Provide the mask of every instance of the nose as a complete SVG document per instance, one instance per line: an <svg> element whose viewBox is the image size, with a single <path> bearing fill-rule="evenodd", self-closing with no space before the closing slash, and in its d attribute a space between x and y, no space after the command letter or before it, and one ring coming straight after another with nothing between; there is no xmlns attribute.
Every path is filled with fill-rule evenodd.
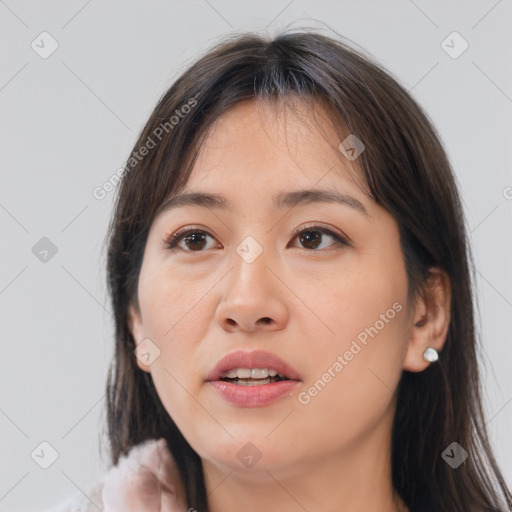
<svg viewBox="0 0 512 512"><path fill-rule="evenodd" d="M235 332L239 331L252 332L259 330L266 331L282 330L288 322L289 312L285 299L286 288L274 271L268 267L263 253L253 263L248 263L235 254L233 268L229 274L229 278L224 282L224 291L223 296L216 310L215 317L220 326L228 332Z"/></svg>

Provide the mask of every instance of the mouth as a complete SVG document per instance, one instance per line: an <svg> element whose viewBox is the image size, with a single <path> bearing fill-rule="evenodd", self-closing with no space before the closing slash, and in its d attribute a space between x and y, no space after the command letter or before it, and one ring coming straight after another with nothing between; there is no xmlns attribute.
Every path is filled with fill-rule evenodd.
<svg viewBox="0 0 512 512"><path fill-rule="evenodd" d="M271 405L279 400L291 395L302 380L300 374L292 367L275 355L264 351L256 351L250 352L236 351L230 353L219 361L215 367L206 378L206 382L212 387L225 402L237 407L262 407Z"/></svg>
<svg viewBox="0 0 512 512"><path fill-rule="evenodd" d="M230 369L221 376L219 380L241 386L251 386L262 385L289 380L291 380L283 374L278 372L276 369L260 368L238 368L236 369Z"/></svg>
<svg viewBox="0 0 512 512"><path fill-rule="evenodd" d="M239 350L230 353L220 360L215 367L206 378L207 381L222 381L243 386L248 386L268 384L288 380L301 381L301 377L297 371L277 356L268 352L258 350L249 352Z"/></svg>

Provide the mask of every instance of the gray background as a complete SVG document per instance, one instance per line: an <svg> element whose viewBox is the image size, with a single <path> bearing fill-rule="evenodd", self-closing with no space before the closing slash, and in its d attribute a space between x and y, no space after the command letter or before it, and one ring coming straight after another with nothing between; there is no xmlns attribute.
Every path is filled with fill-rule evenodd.
<svg viewBox="0 0 512 512"><path fill-rule="evenodd" d="M512 211L511 135L512 89L511 0L459 2L407 0L350 2L287 0L243 3L232 0L202 0L182 2L77 0L40 2L0 0L0 40L2 52L0 68L0 137L2 184L0 194L0 221L2 229L0 288L1 333L0 460L0 511L42 510L93 484L104 471L99 449L104 443L103 430L106 368L112 352L112 320L104 283L104 255L102 247L112 206L113 193L99 201L91 193L124 164L137 135L161 94L190 62L225 33L252 29L273 34L285 27L323 27L326 34L338 32L372 54L397 77L427 111L442 136L459 181L478 272L477 294L480 305L485 409L495 451L509 484L512 480L512 385L511 373L512 261L511 223ZM442 41L457 30L470 46L455 59L442 48ZM58 248L44 263L31 250L45 236ZM38 36L45 30L58 42L58 49L45 60L31 48L32 41L48 50L51 42ZM49 462L50 450L38 446L45 440L58 451L58 459L45 470L30 457L35 448L39 463ZM462 47L455 41L453 52Z"/></svg>

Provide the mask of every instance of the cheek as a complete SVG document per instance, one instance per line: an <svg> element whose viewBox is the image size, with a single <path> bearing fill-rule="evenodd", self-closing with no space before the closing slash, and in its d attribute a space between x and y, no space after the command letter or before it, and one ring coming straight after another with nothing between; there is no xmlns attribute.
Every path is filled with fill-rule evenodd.
<svg viewBox="0 0 512 512"><path fill-rule="evenodd" d="M148 337L152 336L160 340L194 338L189 330L187 335L179 332L190 328L191 324L196 329L206 323L197 321L204 310L202 301L211 286L207 280L192 280L181 275L164 265L158 267L142 269L139 280L139 300ZM165 340L165 345L169 344Z"/></svg>
<svg viewBox="0 0 512 512"><path fill-rule="evenodd" d="M315 350L310 350L308 359L311 363L303 393L296 398L305 423L305 428L311 432L321 428L323 422L341 426L333 431L334 439L341 435L347 436L347 441L373 424L381 417L389 406L400 378L407 345L407 279L404 267L400 265L400 255L377 251L354 263L347 272L340 271L323 283L323 287L308 289L310 305L330 329L329 336L309 333L310 339L315 339Z"/></svg>
<svg viewBox="0 0 512 512"><path fill-rule="evenodd" d="M194 414L198 415L205 412L200 409L194 410L195 401L190 398L197 392L198 372L197 361L198 345L206 337L211 321L211 308L208 314L208 289L212 287L206 283L189 283L165 268L155 269L146 269L142 268L139 280L139 301L143 317L145 334L153 341L160 351L159 357L151 364L151 375L156 389L164 407L179 427L185 426L184 422Z"/></svg>
<svg viewBox="0 0 512 512"><path fill-rule="evenodd" d="M401 321L405 315L407 292L407 278L404 266L401 263L401 251L379 250L356 253L355 251L342 261L342 265L333 272L331 267L329 272L305 275L303 280L296 280L297 283L307 283L301 288L297 287L298 295L305 298L310 310L304 310L309 319L304 318L304 325L316 326L316 333L309 333L310 339L315 339L323 347L327 348L331 347L335 350L345 350L349 348L351 341L358 337L363 343L366 338L370 339L369 329L374 335L376 325L379 339L389 337L392 342L401 343L401 339L395 335L406 326ZM382 343L377 346L385 348L386 344Z"/></svg>
<svg viewBox="0 0 512 512"><path fill-rule="evenodd" d="M304 386L296 396L297 419L305 436L309 439L314 439L321 431L322 439L317 441L323 446L349 446L362 436L367 435L382 419L390 409L402 371L403 359L405 355L404 347L405 307L398 312L394 309L380 308L377 300L374 305L365 310L365 319L363 323L349 316L340 316L338 327L343 334L343 322L355 336L340 334L336 342L331 344L324 343L308 356L312 369ZM388 310L387 323L379 318L380 313L386 314ZM370 315L373 310L377 315ZM384 305L389 306L385 300Z"/></svg>

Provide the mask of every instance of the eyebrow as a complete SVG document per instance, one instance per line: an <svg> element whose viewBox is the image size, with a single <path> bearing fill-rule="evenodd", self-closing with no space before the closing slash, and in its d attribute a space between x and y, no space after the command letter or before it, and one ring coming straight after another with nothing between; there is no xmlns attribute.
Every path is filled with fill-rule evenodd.
<svg viewBox="0 0 512 512"><path fill-rule="evenodd" d="M334 203L348 206L365 215L370 216L366 208L360 201L353 197L343 193L333 190L312 190L307 189L288 192L282 192L273 197L273 205L275 209L281 209L317 203ZM162 205L158 212L160 214L179 208L190 206L227 210L231 210L231 205L228 199L221 195L201 192L193 192L178 195L171 198Z"/></svg>

